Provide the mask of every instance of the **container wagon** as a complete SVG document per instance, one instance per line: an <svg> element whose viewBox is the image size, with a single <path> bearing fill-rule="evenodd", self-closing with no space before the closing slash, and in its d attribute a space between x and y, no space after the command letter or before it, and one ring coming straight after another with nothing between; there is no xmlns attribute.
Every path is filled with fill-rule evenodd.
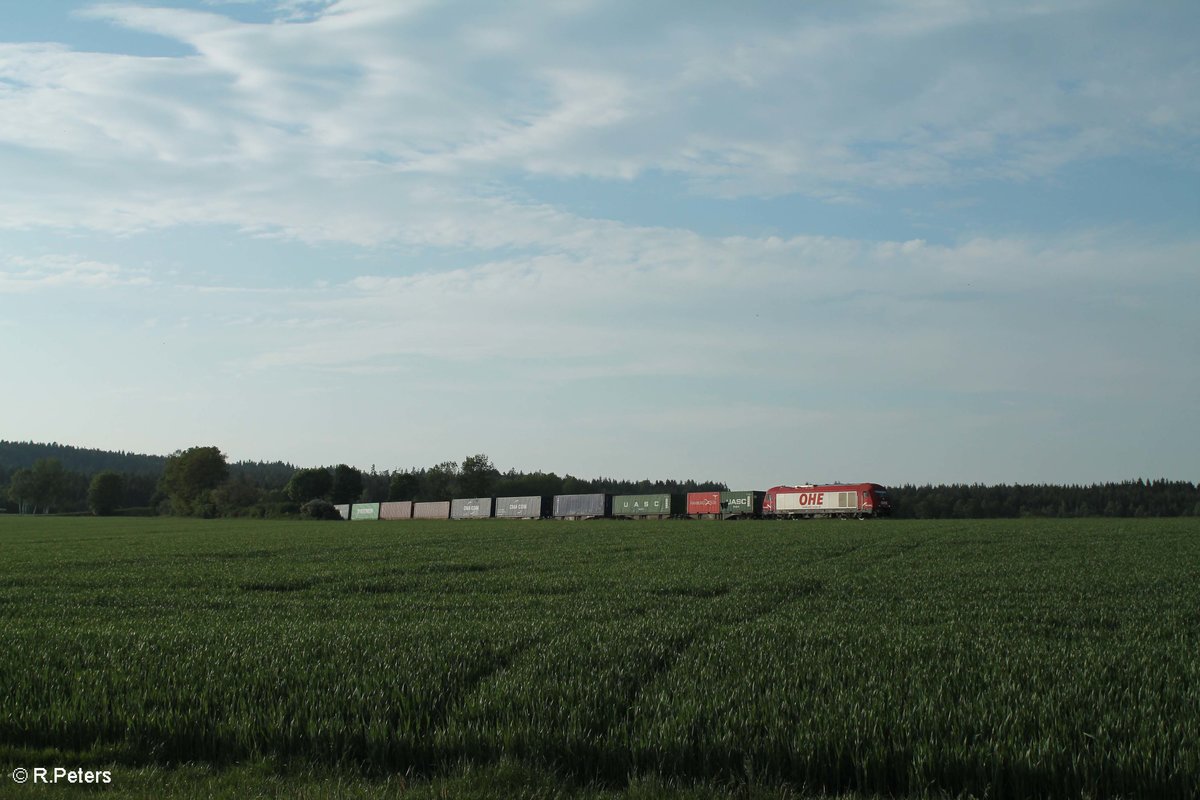
<svg viewBox="0 0 1200 800"><path fill-rule="evenodd" d="M525 496L523 497L503 497L495 499L495 516L499 518L509 518L534 519L552 516L552 498L547 496Z"/></svg>
<svg viewBox="0 0 1200 800"><path fill-rule="evenodd" d="M411 501L392 501L380 503L380 511L379 518L382 520L396 520L403 519L407 520L412 518L413 504Z"/></svg>
<svg viewBox="0 0 1200 800"><path fill-rule="evenodd" d="M690 492L686 496L685 512L689 517L699 519L715 519L720 517L720 491L708 491L706 492Z"/></svg>
<svg viewBox="0 0 1200 800"><path fill-rule="evenodd" d="M428 502L417 502L413 504L413 519L448 519L450 514L450 509L451 505L450 501L432 501Z"/></svg>
<svg viewBox="0 0 1200 800"><path fill-rule="evenodd" d="M490 518L493 513L493 502L491 497L484 498L465 498L452 500L449 515L451 519L473 519Z"/></svg>
<svg viewBox="0 0 1200 800"><path fill-rule="evenodd" d="M681 515L685 513L686 501L682 495L660 494L645 494L643 495L617 495L612 500L612 516L617 517L623 517L645 519L665 519L670 517L674 514Z"/></svg>
<svg viewBox="0 0 1200 800"><path fill-rule="evenodd" d="M690 492L686 497L686 513L689 517L699 519L739 519L761 517L765 493L760 491Z"/></svg>
<svg viewBox="0 0 1200 800"><path fill-rule="evenodd" d="M765 492L759 491L728 491L720 493L720 513L722 519L734 519L757 518L762 515Z"/></svg>
<svg viewBox="0 0 1200 800"><path fill-rule="evenodd" d="M380 503L358 503L351 506L350 517L350 521L369 520L378 520L380 517Z"/></svg>
<svg viewBox="0 0 1200 800"><path fill-rule="evenodd" d="M777 486L767 491L764 498L762 513L766 517L781 518L852 517L862 518L889 514L891 509L886 489L877 483L850 484Z"/></svg>
<svg viewBox="0 0 1200 800"><path fill-rule="evenodd" d="M555 495L553 501L553 517L563 519L587 519L611 516L612 496L608 494L567 494L565 495Z"/></svg>

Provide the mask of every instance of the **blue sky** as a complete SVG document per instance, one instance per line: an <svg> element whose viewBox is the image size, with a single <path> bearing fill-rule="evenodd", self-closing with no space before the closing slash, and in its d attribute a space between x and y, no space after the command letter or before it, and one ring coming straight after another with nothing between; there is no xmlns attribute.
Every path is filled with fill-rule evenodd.
<svg viewBox="0 0 1200 800"><path fill-rule="evenodd" d="M593 2L434 3L387 0L2 3L0 11L0 437L159 453L216 443L232 458L406 468L487 452L498 466L591 476L719 478L740 489L806 481L1083 483L1141 477L1200 479L1198 316L1200 281L1200 10L1193 2L975 2L647 3Z"/></svg>

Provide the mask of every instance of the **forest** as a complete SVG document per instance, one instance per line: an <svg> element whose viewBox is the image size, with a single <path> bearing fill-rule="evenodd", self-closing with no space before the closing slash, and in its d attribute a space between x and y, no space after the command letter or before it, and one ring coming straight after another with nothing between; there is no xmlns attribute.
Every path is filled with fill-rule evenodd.
<svg viewBox="0 0 1200 800"><path fill-rule="evenodd" d="M595 492L621 493L681 493L731 489L720 481L584 478L547 472L499 471L485 454L467 456L462 462L448 461L427 467L402 470L361 470L345 464L304 468L282 462L228 461L217 447L195 447L164 456L79 448L63 444L0 441L0 511L11 513L79 513L143 515L171 514L205 517L287 517L300 515L303 505L314 498L336 503L396 500L441 500L456 497L548 495ZM1140 479L1092 485L1004 484L899 485L889 487L894 516L900 518L1136 517L1200 516L1200 487L1186 480Z"/></svg>

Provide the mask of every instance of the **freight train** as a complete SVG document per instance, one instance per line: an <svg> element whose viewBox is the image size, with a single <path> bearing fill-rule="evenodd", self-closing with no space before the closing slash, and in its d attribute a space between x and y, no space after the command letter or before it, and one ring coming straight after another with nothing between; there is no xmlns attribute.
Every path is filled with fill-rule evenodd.
<svg viewBox="0 0 1200 800"><path fill-rule="evenodd" d="M499 518L522 519L550 518L567 519L623 518L652 519L682 518L703 519L779 519L833 517L865 519L890 514L891 507L886 488L876 483L778 486L765 491L695 492L684 495L667 494L615 495L600 493L545 496L465 498L428 502L397 501L334 506L342 518L352 520L458 519Z"/></svg>

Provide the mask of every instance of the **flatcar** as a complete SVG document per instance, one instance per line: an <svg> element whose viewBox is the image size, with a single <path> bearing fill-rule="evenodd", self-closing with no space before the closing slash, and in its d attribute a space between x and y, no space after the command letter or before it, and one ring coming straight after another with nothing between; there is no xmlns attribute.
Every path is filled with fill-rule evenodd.
<svg viewBox="0 0 1200 800"><path fill-rule="evenodd" d="M686 512L689 517L696 519L748 519L761 517L764 493L760 491L707 491L686 494Z"/></svg>

